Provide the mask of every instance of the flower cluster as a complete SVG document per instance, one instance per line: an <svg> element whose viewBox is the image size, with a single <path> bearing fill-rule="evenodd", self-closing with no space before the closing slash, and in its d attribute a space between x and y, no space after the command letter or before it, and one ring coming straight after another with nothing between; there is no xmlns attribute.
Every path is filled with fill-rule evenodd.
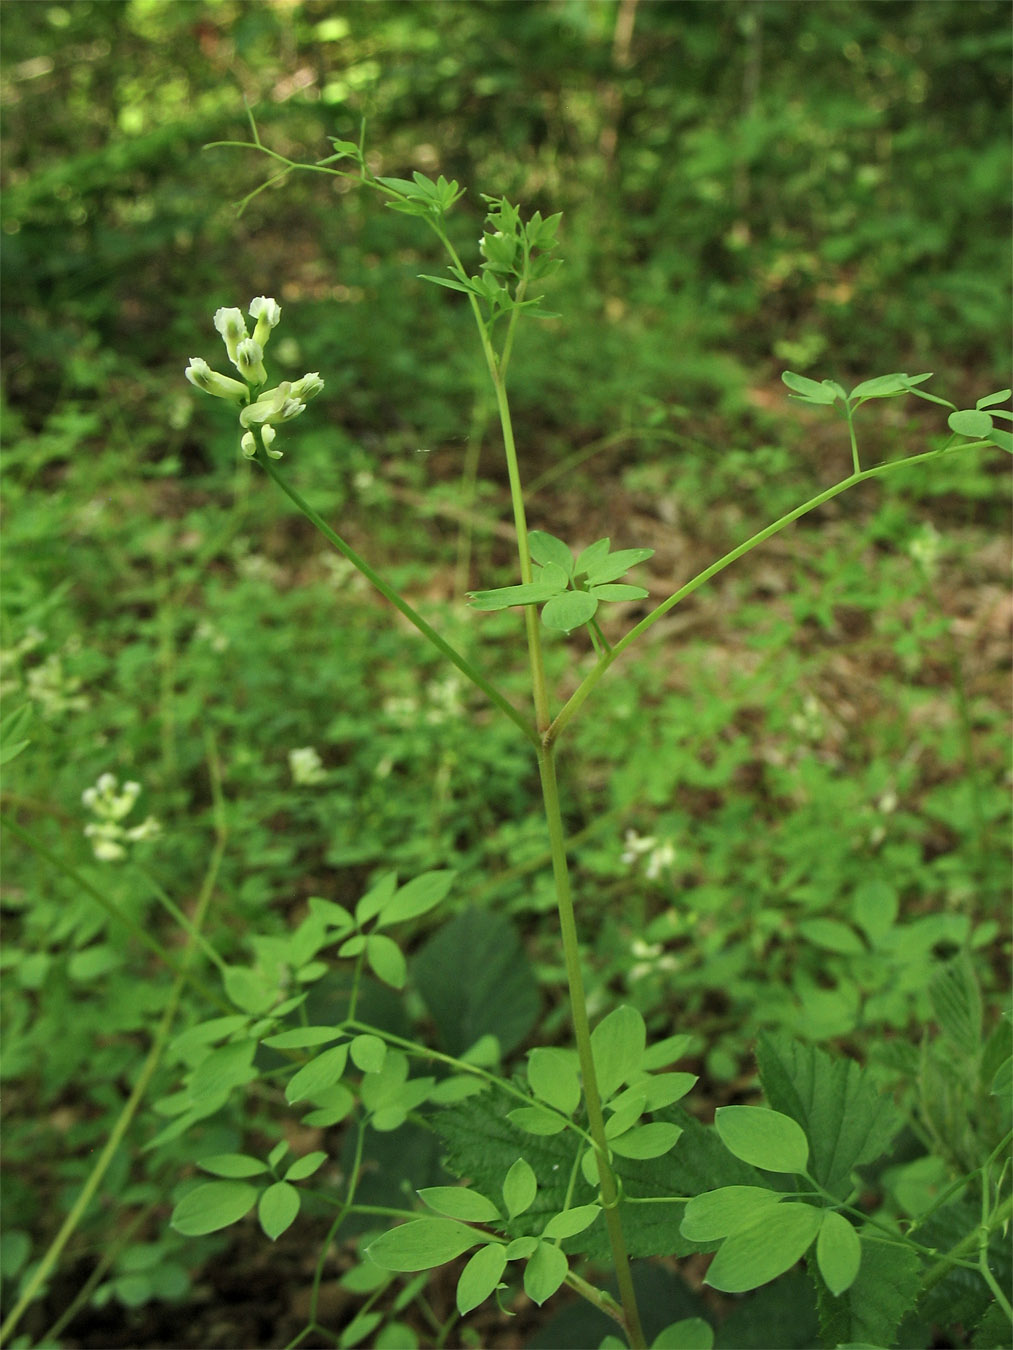
<svg viewBox="0 0 1013 1350"><path fill-rule="evenodd" d="M157 820L150 816L139 825L127 828L121 823L133 808L141 791L140 785L132 780L124 783L121 791L116 777L110 773L103 773L94 786L85 790L82 795L83 804L99 819L85 826L84 834L91 839L94 856L101 861L120 861L127 855L125 843L151 839L159 833L161 828Z"/></svg>
<svg viewBox="0 0 1013 1350"><path fill-rule="evenodd" d="M662 874L674 866L677 856L674 846L666 841L659 843L655 837L642 837L633 830L626 830L625 835L625 848L621 856L622 863L632 866L644 855L648 855L645 870L646 878L652 881L658 880Z"/></svg>
<svg viewBox="0 0 1013 1350"><path fill-rule="evenodd" d="M318 373L309 373L296 381L284 381L252 398L254 392L268 381L264 360L264 349L281 316L281 308L274 299L261 296L251 302L248 313L255 322L253 334L249 334L243 314L239 308L219 308L214 317L214 324L224 341L229 360L242 377L241 381L214 371L201 357L192 357L185 372L187 380L197 388L240 406L239 420L242 427L241 448L245 458L255 458L259 443L270 458L280 458L282 452L273 448L277 426L293 419L304 411L307 401L322 390L323 382Z"/></svg>

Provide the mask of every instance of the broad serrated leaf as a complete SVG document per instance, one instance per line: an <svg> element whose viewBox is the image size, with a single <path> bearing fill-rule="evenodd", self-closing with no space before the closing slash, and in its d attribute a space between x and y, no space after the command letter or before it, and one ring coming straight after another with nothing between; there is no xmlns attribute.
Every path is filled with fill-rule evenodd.
<svg viewBox="0 0 1013 1350"><path fill-rule="evenodd" d="M594 1029L591 1036L592 1053L601 1097L604 1102L614 1095L622 1084L638 1074L646 1046L646 1027L642 1016L636 1009L624 1004L606 1016Z"/></svg>
<svg viewBox="0 0 1013 1350"><path fill-rule="evenodd" d="M469 1188L448 1186L439 1186L419 1189L417 1193L426 1205L440 1215L467 1222L484 1223L493 1222L501 1217L497 1206L485 1196Z"/></svg>
<svg viewBox="0 0 1013 1350"><path fill-rule="evenodd" d="M257 1201L259 1189L245 1182L230 1180L203 1184L190 1191L174 1208L169 1225L184 1236L199 1236L218 1231L245 1217Z"/></svg>
<svg viewBox="0 0 1013 1350"><path fill-rule="evenodd" d="M382 1269L403 1272L414 1272L433 1268L456 1258L482 1239L482 1234L453 1219L443 1218L423 1218L410 1221L381 1235L366 1248L366 1256Z"/></svg>
<svg viewBox="0 0 1013 1350"><path fill-rule="evenodd" d="M757 1059L762 1087L771 1106L796 1120L805 1131L810 1143L809 1173L836 1198L844 1200L850 1192L852 1170L886 1153L901 1123L892 1101L881 1092L869 1073L853 1061L842 1058L833 1059L813 1045L763 1035L758 1042Z"/></svg>
<svg viewBox="0 0 1013 1350"><path fill-rule="evenodd" d="M824 1212L823 1221L817 1240L816 1253L819 1270L830 1292L837 1298L851 1287L858 1275L862 1254L859 1237L853 1225L840 1213L829 1210Z"/></svg>
<svg viewBox="0 0 1013 1350"><path fill-rule="evenodd" d="M982 1046L983 1018L981 994L967 951L937 968L929 982L929 998L941 1030L962 1056L968 1059L978 1055Z"/></svg>
<svg viewBox="0 0 1013 1350"><path fill-rule="evenodd" d="M812 1244L821 1226L822 1211L808 1204L786 1203L763 1213L757 1222L725 1240L708 1270L704 1283L725 1293L741 1293L758 1287L776 1278L797 1263Z"/></svg>
<svg viewBox="0 0 1013 1350"><path fill-rule="evenodd" d="M769 1171L798 1174L805 1172L809 1154L809 1145L804 1130L793 1118L768 1108L747 1106L718 1107L715 1116L715 1126L724 1144L737 1157L753 1166Z"/></svg>
<svg viewBox="0 0 1013 1350"><path fill-rule="evenodd" d="M565 542L544 531L533 530L528 533L529 552L532 560L543 566L551 563L561 568L568 580L574 573L574 558L571 550Z"/></svg>
<svg viewBox="0 0 1013 1350"><path fill-rule="evenodd" d="M593 618L599 602L592 594L584 591L564 591L546 602L541 612L541 619L545 626L556 631L570 632L588 622Z"/></svg>
<svg viewBox="0 0 1013 1350"><path fill-rule="evenodd" d="M836 1345L863 1343L878 1346L895 1345L897 1328L918 1299L921 1283L921 1268L918 1254L905 1247L877 1241L875 1245L875 1259L863 1260L853 1283L838 1299L818 1283L820 1324L824 1344Z"/></svg>
<svg viewBox="0 0 1013 1350"><path fill-rule="evenodd" d="M262 1230L273 1241L289 1228L297 1216L300 1208L300 1195L296 1188L287 1182L280 1181L267 1188L261 1195L258 1206L258 1217Z"/></svg>
<svg viewBox="0 0 1013 1350"><path fill-rule="evenodd" d="M750 1227L761 1218L766 1211L775 1207L785 1198L784 1194L761 1187L747 1186L728 1186L699 1195L687 1202L680 1227L682 1235L697 1243L717 1242L743 1229Z"/></svg>
<svg viewBox="0 0 1013 1350"><path fill-rule="evenodd" d="M507 1262L505 1245L497 1243L482 1247L469 1259L459 1278L456 1295L458 1312L463 1316L477 1307L497 1289Z"/></svg>
<svg viewBox="0 0 1013 1350"><path fill-rule="evenodd" d="M540 1306L560 1288L568 1272L567 1258L560 1248L547 1242L539 1242L534 1252L527 1262L524 1273L524 1289L529 1298Z"/></svg>
<svg viewBox="0 0 1013 1350"><path fill-rule="evenodd" d="M509 919L485 910L467 909L440 928L411 961L412 979L436 1024L441 1047L456 1056L468 1050L484 1035L496 1035L503 1054L509 1054L527 1035L539 1014L540 994L526 954ZM447 978L448 970L454 972L454 979Z"/></svg>

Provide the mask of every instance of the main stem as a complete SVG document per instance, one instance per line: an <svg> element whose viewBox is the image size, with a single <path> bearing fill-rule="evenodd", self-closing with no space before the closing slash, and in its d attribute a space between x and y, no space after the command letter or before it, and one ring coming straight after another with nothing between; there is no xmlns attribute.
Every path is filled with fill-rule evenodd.
<svg viewBox="0 0 1013 1350"><path fill-rule="evenodd" d="M627 1250L618 1209L619 1195L616 1179L609 1163L603 1113L593 1060L590 1031L568 867L555 766L555 747L551 745L540 748L538 759L545 812L548 828L558 911L573 1024L590 1132L596 1148L602 1202L626 1325L631 1347L638 1350L645 1346Z"/></svg>

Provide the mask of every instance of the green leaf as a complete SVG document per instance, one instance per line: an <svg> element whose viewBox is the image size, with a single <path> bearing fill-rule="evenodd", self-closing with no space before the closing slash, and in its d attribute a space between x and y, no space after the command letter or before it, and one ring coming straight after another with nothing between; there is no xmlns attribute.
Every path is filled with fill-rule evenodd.
<svg viewBox="0 0 1013 1350"><path fill-rule="evenodd" d="M603 538L586 547L577 557L574 572L574 576L580 576L586 573L591 566L601 561L608 555L610 546L610 538Z"/></svg>
<svg viewBox="0 0 1013 1350"><path fill-rule="evenodd" d="M379 915L390 903L397 889L397 873L390 871L382 875L376 882L359 900L355 909L355 918L358 925L364 925Z"/></svg>
<svg viewBox="0 0 1013 1350"><path fill-rule="evenodd" d="M852 897L851 910L853 921L864 930L871 943L875 944L882 940L893 926L899 911L899 897L895 886L883 879L873 877L859 883Z"/></svg>
<svg viewBox="0 0 1013 1350"><path fill-rule="evenodd" d="M496 1205L479 1192L463 1187L437 1186L420 1189L416 1192L427 1206L443 1216L468 1222L486 1223L495 1221L501 1217Z"/></svg>
<svg viewBox="0 0 1013 1350"><path fill-rule="evenodd" d="M911 385L921 383L931 377L931 372L913 377L899 373L885 375L867 380L854 387L849 396L849 400L889 397L909 392Z"/></svg>
<svg viewBox="0 0 1013 1350"><path fill-rule="evenodd" d="M458 1310L462 1317L477 1307L497 1289L507 1262L506 1249L503 1244L493 1243L479 1249L467 1262L458 1281L456 1297Z"/></svg>
<svg viewBox="0 0 1013 1350"><path fill-rule="evenodd" d="M544 1229L543 1237L562 1240L582 1232L593 1223L601 1211L601 1207L595 1203L575 1207L551 1216Z"/></svg>
<svg viewBox="0 0 1013 1350"><path fill-rule="evenodd" d="M1008 453L1013 454L1013 433L998 429L993 429L989 434L989 438L994 445Z"/></svg>
<svg viewBox="0 0 1013 1350"><path fill-rule="evenodd" d="M798 931L807 941L826 950L851 955L863 953L866 949L861 940L850 926L838 920L827 918L813 918L799 923Z"/></svg>
<svg viewBox="0 0 1013 1350"><path fill-rule="evenodd" d="M579 1103L581 1093L579 1076L573 1052L559 1049L547 1048L538 1048L530 1052L527 1069L528 1082L534 1095L568 1116L572 1115Z"/></svg>
<svg viewBox="0 0 1013 1350"><path fill-rule="evenodd" d="M382 982L396 989L403 988L407 975L407 965L401 949L393 939L381 933L373 933L368 936L365 947L367 963Z"/></svg>
<svg viewBox="0 0 1013 1350"><path fill-rule="evenodd" d="M838 1299L821 1292L819 1299L820 1327L824 1345L867 1344L875 1346L893 1346L896 1342L896 1333L902 1321L914 1305L921 1287L922 1269L918 1254L900 1245L876 1242L874 1246L875 1258L862 1261L854 1281Z"/></svg>
<svg viewBox="0 0 1013 1350"><path fill-rule="evenodd" d="M782 382L798 396L810 403L820 405L832 405L836 400L837 395L823 383L817 382L807 377L802 376L786 370L781 376Z"/></svg>
<svg viewBox="0 0 1013 1350"><path fill-rule="evenodd" d="M244 1085L257 1077L257 1070L252 1066L257 1043L250 1039L230 1043L211 1052L195 1069L189 1079L188 1088L191 1101L195 1104L208 1097L216 1097L236 1086Z"/></svg>
<svg viewBox="0 0 1013 1350"><path fill-rule="evenodd" d="M764 1107L733 1106L716 1109L715 1125L723 1143L738 1158L764 1170L787 1173L804 1173L808 1162L809 1146L805 1133L799 1124L790 1117Z"/></svg>
<svg viewBox="0 0 1013 1350"><path fill-rule="evenodd" d="M299 1049L312 1047L342 1038L344 1034L339 1028L321 1026L306 1026L275 1034L264 1039L262 1044L274 1049Z"/></svg>
<svg viewBox="0 0 1013 1350"><path fill-rule="evenodd" d="M471 284L459 281L455 279L427 274L417 274L418 279L423 279L449 289L461 292L482 295L481 291Z"/></svg>
<svg viewBox="0 0 1013 1350"><path fill-rule="evenodd" d="M831 1293L838 1297L851 1287L857 1277L861 1261L861 1244L854 1226L842 1215L836 1211L826 1210L817 1240L816 1252L819 1269Z"/></svg>
<svg viewBox="0 0 1013 1350"><path fill-rule="evenodd" d="M528 533L529 553L533 561L544 566L552 562L562 569L568 579L574 575L574 558L569 546L563 541L545 531L533 530Z"/></svg>
<svg viewBox="0 0 1013 1350"><path fill-rule="evenodd" d="M722 1239L751 1226L762 1218L764 1213L780 1204L784 1197L782 1193L755 1186L734 1185L717 1189L694 1197L687 1203L680 1228L682 1235L693 1242L708 1243Z"/></svg>
<svg viewBox="0 0 1013 1350"><path fill-rule="evenodd" d="M342 1329L338 1342L339 1350L351 1350L351 1347L361 1346L368 1343L374 1346L378 1346L380 1341L371 1342L369 1339L372 1333L383 1320L383 1314L374 1312L363 1312L358 1314ZM405 1342L400 1342L397 1350L405 1350Z"/></svg>
<svg viewBox="0 0 1013 1350"><path fill-rule="evenodd" d="M199 1236L220 1230L243 1218L252 1209L258 1198L257 1188L245 1182L233 1180L201 1184L187 1193L174 1209L170 1221L170 1226L185 1236Z"/></svg>
<svg viewBox="0 0 1013 1350"><path fill-rule="evenodd" d="M983 409L1004 403L1010 399L1013 394L1013 389L1007 388L985 396L977 400L975 406L977 410Z"/></svg>
<svg viewBox="0 0 1013 1350"><path fill-rule="evenodd" d="M959 410L950 414L948 418L948 424L951 430L958 434L975 439L985 439L991 437L993 428L992 416L987 412L979 410Z"/></svg>
<svg viewBox="0 0 1013 1350"><path fill-rule="evenodd" d="M671 1324L660 1331L651 1344L651 1350L712 1350L714 1343L714 1332L710 1325L702 1318L687 1318Z"/></svg>
<svg viewBox="0 0 1013 1350"><path fill-rule="evenodd" d="M30 723L32 716L32 703L24 703L0 719L0 766L9 762L19 755L30 743L29 739L17 739Z"/></svg>
<svg viewBox="0 0 1013 1350"><path fill-rule="evenodd" d="M666 1067L682 1058L686 1053L692 1043L692 1036L688 1034L676 1034L647 1046L642 1061L642 1068L646 1071L652 1071Z"/></svg>
<svg viewBox="0 0 1013 1350"><path fill-rule="evenodd" d="M598 1024L591 1035L592 1050L599 1090L603 1102L612 1097L622 1084L638 1074L646 1046L646 1027L642 1016L636 1009L624 1004L613 1011Z"/></svg>
<svg viewBox="0 0 1013 1350"><path fill-rule="evenodd" d="M529 583L490 590L469 592L472 608L484 611L495 611L522 604L547 602L565 589L566 583L565 575L561 582L553 572L547 577L542 577Z"/></svg>
<svg viewBox="0 0 1013 1350"><path fill-rule="evenodd" d="M404 1272L426 1270L453 1260L481 1240L482 1234L453 1219L428 1217L410 1221L381 1235L366 1248L366 1256L382 1269Z"/></svg>
<svg viewBox="0 0 1013 1350"><path fill-rule="evenodd" d="M298 1215L301 1199L300 1194L296 1188L285 1181L279 1181L266 1189L261 1196L258 1207L258 1217L262 1230L273 1241L289 1228Z"/></svg>
<svg viewBox="0 0 1013 1350"><path fill-rule="evenodd" d="M457 876L456 871L447 869L423 873L409 881L381 905L378 912L377 927L382 927L416 918L429 912L445 898Z"/></svg>
<svg viewBox="0 0 1013 1350"><path fill-rule="evenodd" d="M313 1095L316 1108L303 1117L303 1123L309 1126L326 1128L338 1123L346 1118L354 1107L356 1098L345 1085L339 1083Z"/></svg>
<svg viewBox="0 0 1013 1350"><path fill-rule="evenodd" d="M223 977L223 982L227 996L238 1007L244 1012L256 1015L265 1011L274 1003L277 995L276 981L259 972L246 968L229 967Z"/></svg>
<svg viewBox="0 0 1013 1350"><path fill-rule="evenodd" d="M355 922L350 912L342 906L323 898L314 896L309 899L308 903L311 914L323 920L328 927L335 927L341 930L346 930L355 926Z"/></svg>
<svg viewBox="0 0 1013 1350"><path fill-rule="evenodd" d="M592 594L582 591L567 591L547 601L542 610L541 618L544 626L557 631L569 632L590 621L597 609L598 601Z"/></svg>
<svg viewBox="0 0 1013 1350"><path fill-rule="evenodd" d="M509 1218L513 1218L528 1209L533 1202L537 1191L537 1181L534 1171L525 1159L519 1157L509 1169L503 1184L503 1196Z"/></svg>
<svg viewBox="0 0 1013 1350"><path fill-rule="evenodd" d="M634 566L652 557L655 550L647 548L636 548L617 551L594 563L587 569L587 585L598 586L604 583L614 582Z"/></svg>
<svg viewBox="0 0 1013 1350"><path fill-rule="evenodd" d="M233 1179L246 1178L265 1173L269 1170L262 1161L246 1155L238 1154L220 1154L199 1160L198 1165L201 1169L219 1177Z"/></svg>
<svg viewBox="0 0 1013 1350"><path fill-rule="evenodd" d="M530 1134L540 1136L550 1136L560 1133L566 1129L566 1121L564 1117L536 1107L521 1107L508 1112L507 1117L516 1127Z"/></svg>
<svg viewBox="0 0 1013 1350"><path fill-rule="evenodd" d="M296 1072L286 1087L285 1096L289 1104L313 1098L321 1091L331 1087L339 1081L345 1070L348 1054L348 1047L346 1043L323 1052L312 1059Z"/></svg>
<svg viewBox="0 0 1013 1350"><path fill-rule="evenodd" d="M605 1135L607 1139L616 1138L632 1128L640 1118L645 1109L646 1096L644 1092L630 1089L608 1103L608 1107L613 1113L605 1125Z"/></svg>
<svg viewBox="0 0 1013 1350"><path fill-rule="evenodd" d="M318 1149L295 1160L286 1171L284 1179L292 1182L305 1179L314 1174L323 1164L327 1159L327 1153Z"/></svg>
<svg viewBox="0 0 1013 1350"><path fill-rule="evenodd" d="M768 1101L775 1109L793 1117L805 1131L810 1141L810 1175L836 1198L844 1200L851 1191L851 1172L886 1152L901 1124L890 1097L882 1092L870 1074L854 1062L840 1057L834 1060L814 1046L762 1034L756 1050L761 1082Z"/></svg>
<svg viewBox="0 0 1013 1350"><path fill-rule="evenodd" d="M592 586L589 591L597 600L609 602L626 601L642 599L648 596L649 592L643 587L625 584L605 584Z"/></svg>
<svg viewBox="0 0 1013 1350"><path fill-rule="evenodd" d="M982 1047L983 1017L981 993L968 955L965 951L958 957L938 967L932 977L929 986L929 999L942 1032L966 1060L978 1055Z"/></svg>
<svg viewBox="0 0 1013 1350"><path fill-rule="evenodd" d="M539 1242L533 1254L528 1260L524 1273L524 1289L530 1299L540 1306L560 1288L568 1273L568 1264L566 1256L559 1247L546 1242Z"/></svg>
<svg viewBox="0 0 1013 1350"><path fill-rule="evenodd" d="M387 1044L378 1036L371 1034L361 1034L354 1037L350 1043L349 1050L352 1061L362 1072L380 1073L387 1055Z"/></svg>
<svg viewBox="0 0 1013 1350"><path fill-rule="evenodd" d="M756 1223L726 1239L708 1270L704 1283L723 1292L736 1293L745 1292L773 1280L796 1264L813 1242L821 1226L822 1211L808 1204L786 1203L763 1213Z"/></svg>
<svg viewBox="0 0 1013 1350"><path fill-rule="evenodd" d="M622 1157L634 1159L647 1159L659 1157L669 1151L678 1140L682 1132L679 1127L667 1122L657 1121L642 1125L638 1125L616 1138L610 1139L610 1146L613 1152Z"/></svg>

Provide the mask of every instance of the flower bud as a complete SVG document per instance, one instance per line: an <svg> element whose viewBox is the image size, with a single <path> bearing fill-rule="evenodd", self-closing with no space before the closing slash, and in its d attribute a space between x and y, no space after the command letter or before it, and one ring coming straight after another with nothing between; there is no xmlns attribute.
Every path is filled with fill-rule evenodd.
<svg viewBox="0 0 1013 1350"><path fill-rule="evenodd" d="M305 410L305 403L292 396L293 384L284 380L279 386L260 395L256 402L245 407L240 414L240 423L246 428L269 423L275 425L291 420Z"/></svg>
<svg viewBox="0 0 1013 1350"><path fill-rule="evenodd" d="M262 296L251 301L248 314L257 321L253 336L263 349L266 345L272 329L279 323L281 316L281 308L274 299Z"/></svg>
<svg viewBox="0 0 1013 1350"><path fill-rule="evenodd" d="M324 388L324 382L317 372L305 374L300 380L293 383L291 387L291 397L305 403L311 398L316 396Z"/></svg>
<svg viewBox="0 0 1013 1350"><path fill-rule="evenodd" d="M249 459L253 459L256 455L257 445L256 439L252 431L246 431L241 438L241 449L244 456Z"/></svg>
<svg viewBox="0 0 1013 1350"><path fill-rule="evenodd" d="M263 353L260 343L250 338L246 338L238 343L236 354L236 364L239 371L250 384L261 385L267 382L267 375L263 362Z"/></svg>
<svg viewBox="0 0 1013 1350"><path fill-rule="evenodd" d="M224 339L230 361L235 365L237 360L236 350L239 342L248 337L246 326L242 313L238 308L221 308L215 312L214 325Z"/></svg>
<svg viewBox="0 0 1013 1350"><path fill-rule="evenodd" d="M185 373L186 377L195 387L214 396L235 401L245 402L249 396L246 386L235 380L212 370L202 358L192 357Z"/></svg>

